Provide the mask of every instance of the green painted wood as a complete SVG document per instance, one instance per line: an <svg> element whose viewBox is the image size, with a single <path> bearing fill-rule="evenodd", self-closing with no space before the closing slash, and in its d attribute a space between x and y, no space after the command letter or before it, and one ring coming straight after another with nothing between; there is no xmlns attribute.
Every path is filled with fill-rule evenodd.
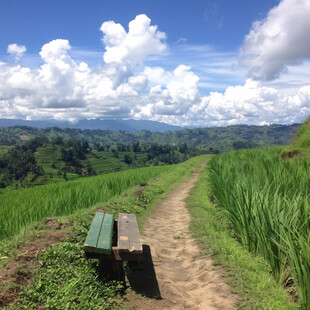
<svg viewBox="0 0 310 310"><path fill-rule="evenodd" d="M114 216L110 214L105 214L105 215L101 229L99 236L97 247L97 253L102 254L111 254L112 244L113 227L114 223Z"/></svg>
<svg viewBox="0 0 310 310"><path fill-rule="evenodd" d="M84 250L85 252L98 253L96 252L99 235L104 217L104 212L97 212L91 224L86 240L85 239Z"/></svg>

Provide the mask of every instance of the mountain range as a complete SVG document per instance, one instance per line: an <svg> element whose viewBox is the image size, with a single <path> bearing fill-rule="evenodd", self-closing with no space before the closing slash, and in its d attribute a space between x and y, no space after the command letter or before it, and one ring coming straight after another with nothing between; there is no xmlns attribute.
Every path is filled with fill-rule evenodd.
<svg viewBox="0 0 310 310"><path fill-rule="evenodd" d="M120 131L121 130L131 132L137 132L143 130L148 130L154 132L166 132L179 130L183 130L183 127L175 126L159 122L146 120L135 120L131 119L125 120L118 119L100 120L102 119L81 120L76 123L72 123L64 121L48 120L49 121L42 120L30 121L32 120L10 119L0 119L0 127L25 126L37 128L44 128L53 127L66 128L89 129L93 130L96 129L116 131Z"/></svg>

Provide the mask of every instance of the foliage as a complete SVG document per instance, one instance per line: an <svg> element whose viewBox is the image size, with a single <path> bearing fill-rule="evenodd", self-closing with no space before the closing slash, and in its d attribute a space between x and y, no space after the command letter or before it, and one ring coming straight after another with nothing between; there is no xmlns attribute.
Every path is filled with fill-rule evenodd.
<svg viewBox="0 0 310 310"><path fill-rule="evenodd" d="M95 144L95 150L92 149L87 141L81 141L74 138L70 138L66 140L60 136L53 136L50 139L44 136L39 136L25 142L22 146L17 146L5 153L0 160L0 187L5 188L11 185L11 189L15 187L26 187L33 185L55 182L63 179L67 181L82 176L88 176L115 171L124 170L130 167L134 168L154 165L169 164L175 164L184 161L193 156L203 154L204 152L194 148L188 147L186 143L179 146L160 145L156 143L148 143L140 144L139 141L129 145L118 143L114 149L110 144L102 148L99 144ZM110 152L104 152L103 149L110 149ZM18 186L13 181L19 181Z"/></svg>
<svg viewBox="0 0 310 310"><path fill-rule="evenodd" d="M33 309L37 308L52 309L106 309L117 308L113 299L123 288L123 283L115 281L109 281L101 275L101 266L98 260L92 261L85 259L82 248L82 235L76 237L50 247L40 256L40 267L35 274L31 284L21 292L19 301L7 308L10 309Z"/></svg>
<svg viewBox="0 0 310 310"><path fill-rule="evenodd" d="M236 240L234 232L222 209L217 207L210 201L211 191L210 187L211 177L209 173L209 166L200 173L200 177L187 201L188 208L192 218L190 228L193 235L198 241L203 253L211 256L215 265L219 264L224 267L224 276L231 288L232 292L238 294L241 298L237 306L238 309L245 309L250 310L254 309L287 310L297 309L298 305L289 302L285 292L282 288L272 277L270 268L261 256L254 256L243 246Z"/></svg>
<svg viewBox="0 0 310 310"><path fill-rule="evenodd" d="M310 161L296 161L284 160L280 158L281 148L271 148L269 149L239 151L222 154L210 162L211 187L218 206L224 213L229 220L240 241L253 253L258 253L263 256L270 265L274 276L277 281L286 285L290 282L290 276L292 276L298 292L298 296L305 309L310 309L310 262L309 258L310 248L309 244L310 236Z"/></svg>
<svg viewBox="0 0 310 310"><path fill-rule="evenodd" d="M32 179L44 174L42 167L37 165L34 155L30 149L25 149L21 147L16 147L11 149L0 158L0 187L3 188L17 181L19 181L21 185L25 180L29 173L32 175Z"/></svg>
<svg viewBox="0 0 310 310"><path fill-rule="evenodd" d="M25 226L33 222L49 216L57 216L71 214L76 210L89 207L96 203L106 201L112 197L119 195L129 188L144 182L156 176L173 171L174 166L160 166L154 167L142 168L97 176L85 178L67 182L60 182L37 187L8 192L1 195L0 230L0 239L11 237L16 234Z"/></svg>
<svg viewBox="0 0 310 310"><path fill-rule="evenodd" d="M133 193L137 190L133 187L124 194L86 209L78 210L73 214L69 216L69 221L75 223L72 228L73 232L66 241L50 247L44 254L39 257L40 263L31 284L23 289L17 302L11 305L9 309L104 309L119 309L114 299L116 295L122 288L121 283L109 280L104 274L104 268L108 267L97 260L86 260L83 256L83 245L95 210L99 208L116 215L120 212L133 212L137 214L137 219L140 227L146 217L153 209L157 201L173 187L186 178L204 161L206 157L196 157L181 164L168 167L169 174L158 174L156 178L148 179L148 184L144 183L143 191L139 196ZM0 245L0 255L2 254Z"/></svg>
<svg viewBox="0 0 310 310"><path fill-rule="evenodd" d="M123 131L95 130L68 129L62 129L55 127L40 129L23 126L18 126L6 128L0 128L0 145L16 145L24 143L22 139L30 139L35 136L45 136L49 138L61 137L64 140L72 138L82 141L88 141L97 151L110 151L113 149L120 151L124 151L124 144L128 150L128 145L134 145L131 151L136 152L142 151L142 147L143 143L155 143L163 145L172 145L179 146L184 143L191 147L199 147L210 153L216 153L233 149L244 148L248 148L288 144L298 129L298 124L294 124L290 126L284 125L256 126L238 125L226 127L203 128L189 129L182 130L163 133L146 131L142 131L134 133Z"/></svg>
<svg viewBox="0 0 310 310"><path fill-rule="evenodd" d="M310 117L308 117L308 118L304 123L299 126L298 130L295 134L295 136L292 144L284 148L284 150L282 153L282 157L285 158L293 158L293 157L298 159L302 158L305 159L310 160Z"/></svg>

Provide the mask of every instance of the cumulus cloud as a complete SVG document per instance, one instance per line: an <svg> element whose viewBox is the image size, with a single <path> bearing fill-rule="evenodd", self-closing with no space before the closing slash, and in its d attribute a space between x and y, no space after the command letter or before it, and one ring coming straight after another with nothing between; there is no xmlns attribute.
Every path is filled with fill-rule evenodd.
<svg viewBox="0 0 310 310"><path fill-rule="evenodd" d="M282 0L279 5L270 10L267 16L264 20L254 22L249 33L245 38L244 44L241 48L241 60L244 65L251 68L249 72L250 77L259 80L271 80L276 78L287 69L287 66L299 64L310 57L310 0Z"/></svg>
<svg viewBox="0 0 310 310"><path fill-rule="evenodd" d="M203 96L198 93L189 95L187 102L191 102L187 105L182 105L182 101L177 100L178 104L174 105L171 101L171 94L168 87L163 90L158 86L152 88L146 105L138 107L139 111L133 115L137 118L150 118L154 120L166 122L173 124L184 125L215 126L224 126L238 124L247 124L260 125L276 123L285 123L285 124L303 121L310 113L310 86L305 86L300 88L295 95L285 95L275 88L262 85L260 82L248 79L244 85L240 85L228 87L224 93L216 92L211 92L209 96Z"/></svg>
<svg viewBox="0 0 310 310"><path fill-rule="evenodd" d="M26 51L26 47L22 45L18 45L15 43L13 44L9 44L7 49L7 53L14 56L16 61L17 61L23 56Z"/></svg>
<svg viewBox="0 0 310 310"><path fill-rule="evenodd" d="M106 65L90 69L85 62L77 63L70 56L71 47L68 40L56 39L44 45L39 54L44 63L39 69L24 68L19 65L12 66L6 63L0 63L0 111L1 117L26 117L34 119L43 118L69 119L74 120L81 118L110 117L130 117L131 110L141 99L138 93L147 91L148 83L147 75L140 73L134 74L135 66L143 64L144 59L149 55L162 53L166 50L165 33L158 31L157 26L151 25L151 20L145 15L139 15L129 23L129 29L128 34L122 26L111 21L102 24L101 29L104 34L103 40L106 46L106 50L103 55ZM15 46L10 46L10 53L21 54L23 48Z"/></svg>
<svg viewBox="0 0 310 310"><path fill-rule="evenodd" d="M180 125L216 126L244 123L250 124L287 123L302 121L310 112L310 86L304 86L287 95L272 87L264 86L259 82L249 78L244 85L230 86L223 93L211 92L207 97L199 91L199 76L193 72L191 67L183 64L177 65L173 70L166 70L160 67L143 66L143 62L151 55L165 53L168 47L165 42L166 35L153 26L147 15L139 15L130 23L128 33L122 26L111 21L102 24L103 40L105 47L103 54L105 64L90 69L87 63L75 61L71 56L71 47L68 40L57 39L43 45L39 54L43 63L39 68L30 68L17 64L0 62L0 118L49 119L67 120L74 121L87 118L124 118L147 119ZM22 55L23 48L11 47L11 53Z"/></svg>
<svg viewBox="0 0 310 310"><path fill-rule="evenodd" d="M157 26L151 26L151 20L145 14L141 14L129 23L129 29L128 34L120 24L117 24L113 21L104 22L100 28L104 35L103 40L106 50L103 56L105 63L113 63L126 64L131 66L142 65L146 57L149 55L161 54L168 48L164 41L166 37L165 33L158 31Z"/></svg>

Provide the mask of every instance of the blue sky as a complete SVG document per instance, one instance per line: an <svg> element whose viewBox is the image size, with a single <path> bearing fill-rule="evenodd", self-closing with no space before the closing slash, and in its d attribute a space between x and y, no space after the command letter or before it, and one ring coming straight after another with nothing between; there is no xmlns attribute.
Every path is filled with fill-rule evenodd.
<svg viewBox="0 0 310 310"><path fill-rule="evenodd" d="M64 1L54 0L1 0L0 7L1 54L5 54L8 44L15 42L27 46L29 53L38 53L43 44L57 38L64 38L69 40L72 46L93 50L102 51L102 45L100 41L101 35L98 29L104 21L112 20L127 27L129 22L140 14L145 14L151 18L153 24L158 25L159 29L167 34L167 43L172 44L183 38L187 39L190 44L209 45L224 51L229 51L238 49L251 26L252 22L265 16L268 11L280 1L274 0L264 0L260 1L252 0L184 0L161 0L153 1L145 0L141 1L115 0L111 1L99 0L84 1L78 0L68 0Z"/></svg>
<svg viewBox="0 0 310 310"><path fill-rule="evenodd" d="M248 124L289 123L303 120L310 112L310 80L309 73L310 45L309 38L310 24L309 20L310 5L308 0L247 0L135 1L115 0L111 1L47 0L0 0L0 117L6 118L78 120L84 118L128 118L156 120L178 125L216 126L244 123Z"/></svg>

